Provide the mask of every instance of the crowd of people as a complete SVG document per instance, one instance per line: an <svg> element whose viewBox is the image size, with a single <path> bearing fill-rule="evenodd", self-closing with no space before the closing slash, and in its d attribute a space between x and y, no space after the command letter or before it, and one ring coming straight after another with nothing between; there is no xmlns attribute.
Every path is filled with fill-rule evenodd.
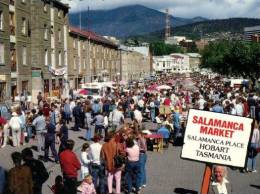
<svg viewBox="0 0 260 194"><path fill-rule="evenodd" d="M256 150L259 143L260 97L250 88L232 88L220 77L210 78L201 75L188 78L176 76L165 76L153 81L142 84L135 84L131 86L119 86L113 90L109 90L102 99L86 98L80 98L73 95L69 98L52 101L43 98L39 92L37 106L33 107L20 106L13 108L11 120L0 117L0 145L3 149L8 143L15 147L28 144L36 144L38 152L44 155L40 160L34 159L32 149L26 147L21 153L15 152L11 154L14 166L8 173L5 186L0 187L0 194L1 189L14 194L42 194L42 184L48 179L49 175L42 162L53 162L60 164L62 175L55 178L55 185L50 189L56 194L73 194L79 192L84 194L103 193L114 193L118 194L123 191L127 193L140 193L142 189L146 187L146 172L147 150L152 149L153 140L146 136L153 133L159 133L164 138L164 146L167 150L169 143L175 144L181 141L184 132L188 111L191 108L246 117L252 117L255 121L254 129L249 151L248 166L244 169L248 172L256 172ZM71 138L69 134L70 129L75 132L84 130L85 134L80 156L76 155L73 150L75 142ZM156 130L145 128L144 121L154 122ZM158 90L156 85L167 85L171 88ZM53 156L54 162L49 158L49 148ZM113 190L113 181L115 181L115 190Z"/></svg>

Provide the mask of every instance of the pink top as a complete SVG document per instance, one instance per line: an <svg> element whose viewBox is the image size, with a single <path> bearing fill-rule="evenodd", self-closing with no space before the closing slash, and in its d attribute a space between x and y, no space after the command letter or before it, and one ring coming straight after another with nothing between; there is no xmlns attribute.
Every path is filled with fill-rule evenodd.
<svg viewBox="0 0 260 194"><path fill-rule="evenodd" d="M82 194L96 194L96 191L93 183L91 184L89 184L85 182L83 182L81 186L82 192Z"/></svg>
<svg viewBox="0 0 260 194"><path fill-rule="evenodd" d="M134 146L130 148L126 148L126 150L127 156L129 161L134 162L139 161L139 158L140 150L138 145L134 145Z"/></svg>

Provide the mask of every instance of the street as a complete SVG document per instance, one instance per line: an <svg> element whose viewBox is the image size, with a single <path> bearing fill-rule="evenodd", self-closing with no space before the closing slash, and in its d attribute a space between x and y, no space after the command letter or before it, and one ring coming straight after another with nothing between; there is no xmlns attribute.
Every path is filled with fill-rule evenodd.
<svg viewBox="0 0 260 194"><path fill-rule="evenodd" d="M194 162L180 159L181 147L173 147L171 144L168 149L163 151L163 153L153 152L148 152L147 171L147 187L141 192L144 194L174 194L172 193L181 194L192 194L199 193L204 170L204 164L202 163ZM228 169L228 180L232 183L233 193L238 194L260 194L260 178L259 174L260 170L259 166L260 162L259 156L257 158L257 167L258 173L241 173L237 170ZM45 164L50 173L50 177L43 187L43 194L50 194L52 193L49 187L53 185L56 176L60 174L60 165L53 162L49 162ZM23 147L18 148L14 148L9 145L0 150L1 159L0 161L0 165L6 169L10 169L12 165L10 154L14 151L21 151ZM78 137L83 136L85 131L83 130L80 132L69 131L69 137L76 141L75 150L79 158L79 156L81 145L85 141ZM146 128L152 128L151 123L145 123ZM38 153L34 151L35 157L38 157Z"/></svg>

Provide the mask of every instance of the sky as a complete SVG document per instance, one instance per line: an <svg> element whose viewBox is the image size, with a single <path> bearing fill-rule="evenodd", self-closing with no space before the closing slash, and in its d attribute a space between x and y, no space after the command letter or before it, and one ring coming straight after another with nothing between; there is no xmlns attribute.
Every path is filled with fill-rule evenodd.
<svg viewBox="0 0 260 194"><path fill-rule="evenodd" d="M60 0L64 3L69 3L72 12L83 10L87 10L88 6L91 10L102 9L111 9L116 8L121 6L137 4L143 5L157 10L165 12L165 9L168 8L171 15L178 17L190 18L194 17L199 16L205 17L211 19L217 19L235 17L241 17L260 18L260 0Z"/></svg>

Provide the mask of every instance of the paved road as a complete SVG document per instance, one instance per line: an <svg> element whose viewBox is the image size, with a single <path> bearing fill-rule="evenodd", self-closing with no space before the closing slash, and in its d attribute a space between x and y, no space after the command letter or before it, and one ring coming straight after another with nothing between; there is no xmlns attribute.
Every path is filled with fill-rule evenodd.
<svg viewBox="0 0 260 194"><path fill-rule="evenodd" d="M181 147L170 147L162 153L153 152L149 152L148 155L147 171L148 177L147 187L143 190L142 194L170 194L177 193L186 194L199 193L202 178L204 169L204 164L189 161L180 159ZM238 171L233 171L229 169L228 179L231 181L233 188L235 194L260 194L260 175L259 177L260 169L260 158L258 155L257 162L258 168L257 166L258 173L247 173L243 174ZM47 168L51 173L51 175L49 179L43 188L43 194L52 194L48 186L54 184L54 179L56 175L60 174L60 169L59 165L49 162L45 164ZM24 147L17 149L8 146L0 150L0 157L1 155L0 165L9 170L12 166L10 155L14 150L20 150ZM84 131L78 132L74 132L70 131L70 137L76 141L75 151L79 154L80 150L80 146L85 141L77 137L84 135ZM36 158L39 154L35 151ZM148 123L147 128L151 127Z"/></svg>

